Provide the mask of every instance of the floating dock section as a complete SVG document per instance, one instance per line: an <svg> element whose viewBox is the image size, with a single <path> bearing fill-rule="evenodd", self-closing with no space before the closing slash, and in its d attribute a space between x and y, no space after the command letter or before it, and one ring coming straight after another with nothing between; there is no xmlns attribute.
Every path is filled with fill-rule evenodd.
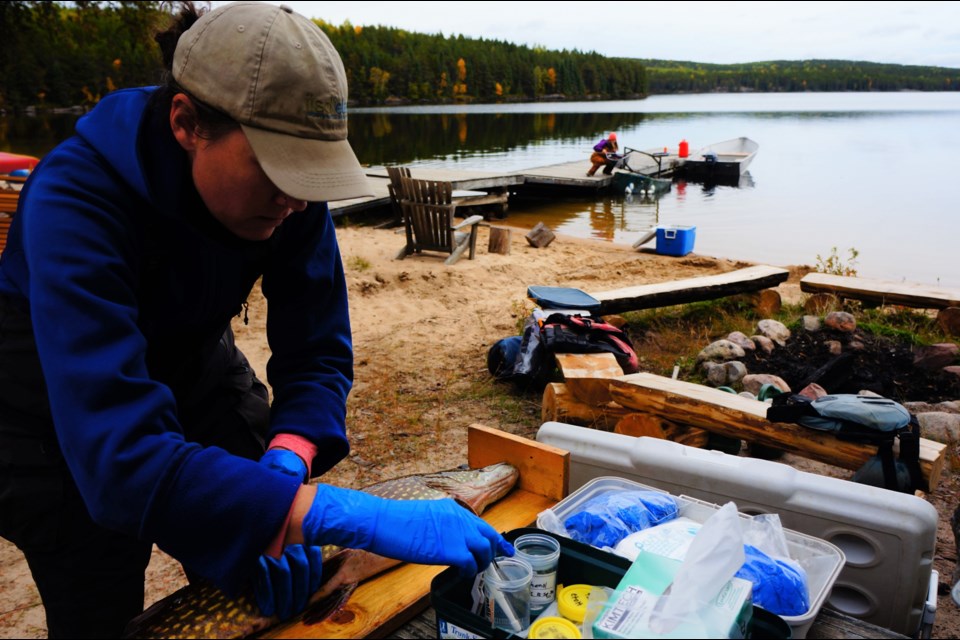
<svg viewBox="0 0 960 640"><path fill-rule="evenodd" d="M411 169L413 178L451 182L453 190L467 190L530 195L591 193L603 190L610 186L613 177L599 172L590 178L586 174L591 165L587 156L580 160L519 171L498 173L493 172L465 171L427 167L416 167ZM332 216L351 215L376 210L386 210L391 206L388 190L389 180L385 166L368 167L366 174L374 195L369 197L329 202ZM651 158L649 165L633 166L636 171L647 173L656 173L657 165Z"/></svg>

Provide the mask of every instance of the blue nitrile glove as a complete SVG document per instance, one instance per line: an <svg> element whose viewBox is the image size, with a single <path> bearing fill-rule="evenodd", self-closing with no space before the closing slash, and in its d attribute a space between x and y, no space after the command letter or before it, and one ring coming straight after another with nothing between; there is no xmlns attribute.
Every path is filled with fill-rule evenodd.
<svg viewBox="0 0 960 640"><path fill-rule="evenodd" d="M487 523L451 499L435 500L389 500L358 491L318 484L316 498L301 524L305 543L318 546L329 544L367 550L382 556L422 564L450 565L457 568L462 576L473 576L487 567L497 554L513 556L513 547Z"/></svg>
<svg viewBox="0 0 960 640"><path fill-rule="evenodd" d="M259 462L267 467L285 474L300 478L303 483L308 481L308 469L304 461L295 452L288 450L279 448L270 449L264 453Z"/></svg>
<svg viewBox="0 0 960 640"><path fill-rule="evenodd" d="M265 616L278 616L281 620L285 620L303 611L308 603L310 597L321 587L323 555L320 547L297 545L288 545L279 559L263 555L259 560L255 590L257 605Z"/></svg>

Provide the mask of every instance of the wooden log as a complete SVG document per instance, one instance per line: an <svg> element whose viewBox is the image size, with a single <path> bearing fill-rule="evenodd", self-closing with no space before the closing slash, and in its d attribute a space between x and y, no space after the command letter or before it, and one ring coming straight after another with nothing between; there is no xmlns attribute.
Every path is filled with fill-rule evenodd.
<svg viewBox="0 0 960 640"><path fill-rule="evenodd" d="M782 298L779 292L774 289L765 289L760 291L750 294L751 301L756 312L762 318L771 318L778 314L782 307Z"/></svg>
<svg viewBox="0 0 960 640"><path fill-rule="evenodd" d="M544 390L541 417L543 422L553 421L593 428L604 431L612 431L620 419L633 411L611 402L605 405L594 406L579 402L564 383L549 383Z"/></svg>
<svg viewBox="0 0 960 640"><path fill-rule="evenodd" d="M488 252L503 255L509 255L511 246L511 229L504 227L494 226L490 226L489 231Z"/></svg>
<svg viewBox="0 0 960 640"><path fill-rule="evenodd" d="M960 289L954 289L929 285L905 283L896 281L863 278L817 273L809 273L800 280L801 291L808 293L833 293L842 298L847 298L887 305L900 305L918 308L939 309L949 307L960 307Z"/></svg>
<svg viewBox="0 0 960 640"><path fill-rule="evenodd" d="M622 376L624 372L612 353L598 353L578 354L556 353L555 357L557 365L564 377L564 382L577 401L593 406L604 405L612 401L609 390L609 379Z"/></svg>
<svg viewBox="0 0 960 640"><path fill-rule="evenodd" d="M942 330L948 335L953 336L960 336L960 308L956 307L947 307L939 311L937 317L937 321Z"/></svg>
<svg viewBox="0 0 960 640"><path fill-rule="evenodd" d="M631 287L590 294L601 303L599 314L603 315L643 309L661 307L713 299L775 287L789 278L789 271L785 269L762 265L755 266L726 273Z"/></svg>
<svg viewBox="0 0 960 640"><path fill-rule="evenodd" d="M692 447L703 448L708 444L710 433L706 430L695 427L690 427L674 423L655 415L640 413L634 413L625 416L618 421L614 429L615 433L639 437L645 436L669 440Z"/></svg>
<svg viewBox="0 0 960 640"><path fill-rule="evenodd" d="M784 450L808 458L853 470L860 467L877 452L877 446L840 440L828 432L820 432L797 424L769 422L766 418L767 405L762 402L723 392L713 388L646 373L637 373L610 380L611 395L615 402L623 407L653 414L674 421L702 428L714 433ZM943 469L946 445L926 439L920 439L920 466L930 492L938 486Z"/></svg>
<svg viewBox="0 0 960 640"><path fill-rule="evenodd" d="M548 228L545 224L539 221L525 236L527 242L535 248L542 248L548 246L556 237L553 231Z"/></svg>
<svg viewBox="0 0 960 640"><path fill-rule="evenodd" d="M835 295L831 293L818 293L810 296L804 303L804 309L807 314L822 316L830 312L840 310L842 306L840 299Z"/></svg>

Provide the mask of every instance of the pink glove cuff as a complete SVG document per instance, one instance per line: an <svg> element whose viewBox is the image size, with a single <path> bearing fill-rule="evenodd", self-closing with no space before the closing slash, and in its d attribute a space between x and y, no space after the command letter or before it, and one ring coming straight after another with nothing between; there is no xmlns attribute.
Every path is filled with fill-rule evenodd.
<svg viewBox="0 0 960 640"><path fill-rule="evenodd" d="M275 436L269 444L268 449L280 448L292 451L300 457L304 462L307 468L307 476L309 479L312 462L317 452L317 446L302 436L284 433L280 433Z"/></svg>
<svg viewBox="0 0 960 640"><path fill-rule="evenodd" d="M275 537L268 546L263 554L277 559L281 557L284 546L284 542L291 520L296 500L295 498L280 529Z"/></svg>

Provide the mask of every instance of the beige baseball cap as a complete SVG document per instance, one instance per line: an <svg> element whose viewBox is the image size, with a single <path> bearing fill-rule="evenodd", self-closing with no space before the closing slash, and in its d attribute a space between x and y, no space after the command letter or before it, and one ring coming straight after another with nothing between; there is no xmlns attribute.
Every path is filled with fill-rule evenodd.
<svg viewBox="0 0 960 640"><path fill-rule="evenodd" d="M172 73L176 82L193 96L239 122L264 172L277 187L291 197L312 202L341 200L374 195L347 138L347 80L342 61L329 39L317 25L285 5L279 6L263 2L235 2L206 13L181 35L175 51Z"/></svg>

